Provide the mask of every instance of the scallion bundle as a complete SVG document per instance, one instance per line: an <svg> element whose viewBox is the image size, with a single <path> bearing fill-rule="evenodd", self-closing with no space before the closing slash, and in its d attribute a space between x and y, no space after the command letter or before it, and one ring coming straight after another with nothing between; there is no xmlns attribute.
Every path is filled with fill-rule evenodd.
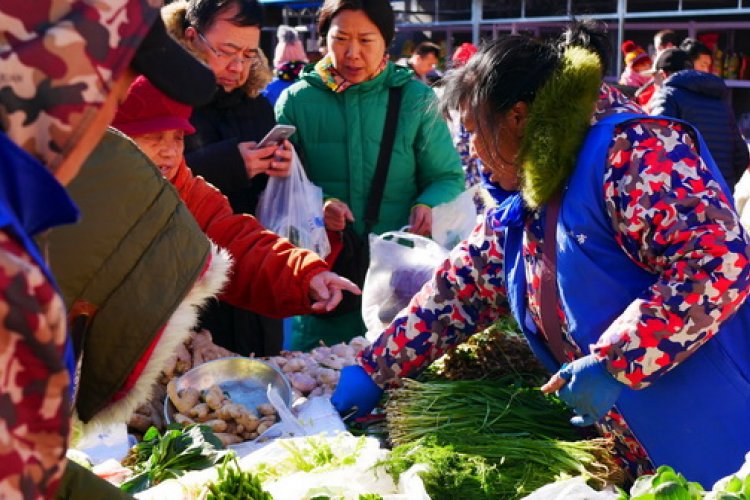
<svg viewBox="0 0 750 500"><path fill-rule="evenodd" d="M395 445L388 467L395 477L414 463L427 463L431 470L422 477L432 498L519 498L544 485L566 476L584 475L592 479L595 484L621 483L624 478L622 470L614 461L611 441L603 439L582 440L578 430L569 423L570 413L566 406L556 398L545 396L537 389L502 380L423 381L403 380L403 387L391 391L386 409L389 439Z"/></svg>
<svg viewBox="0 0 750 500"><path fill-rule="evenodd" d="M496 380L438 381L424 383L406 379L401 387L390 392L386 410L388 429L391 442L396 445L412 442L422 437L435 436L441 441L452 442L477 437L483 440L490 435L511 434L519 436L540 437L567 440L579 439L580 435L569 423L570 413L564 404L555 398L545 396L537 389L508 383L508 379Z"/></svg>

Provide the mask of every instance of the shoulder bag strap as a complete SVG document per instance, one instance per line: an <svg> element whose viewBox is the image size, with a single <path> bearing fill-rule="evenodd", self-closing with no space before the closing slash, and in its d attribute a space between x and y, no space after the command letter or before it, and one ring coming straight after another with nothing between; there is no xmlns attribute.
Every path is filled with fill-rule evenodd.
<svg viewBox="0 0 750 500"><path fill-rule="evenodd" d="M368 234L378 221L380 209L385 187L387 175L392 154L401 102L402 87L391 87L389 91L388 104L384 126L376 168L369 195L364 219Z"/></svg>
<svg viewBox="0 0 750 500"><path fill-rule="evenodd" d="M559 299L557 285L557 274L556 259L557 255L556 232L559 213L561 193L557 193L547 202L544 227L543 253L539 302L541 320L544 334L546 338L551 352L560 363L567 362L564 349L562 328L558 312Z"/></svg>

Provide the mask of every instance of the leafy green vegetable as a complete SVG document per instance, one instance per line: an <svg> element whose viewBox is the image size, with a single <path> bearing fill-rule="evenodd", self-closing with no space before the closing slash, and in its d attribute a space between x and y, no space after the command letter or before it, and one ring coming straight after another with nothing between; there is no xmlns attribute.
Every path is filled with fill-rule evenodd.
<svg viewBox="0 0 750 500"><path fill-rule="evenodd" d="M442 444L434 437L421 439L413 443L401 445L393 449L390 457L381 463L397 482L400 475L416 463L428 464L429 470L420 475L430 496L435 499L448 498L493 498L512 499L524 497L538 488L563 477L584 474L601 479L600 485L615 471L614 464L605 462L611 453L604 440L570 442L507 436L490 436L483 442Z"/></svg>
<svg viewBox="0 0 750 500"><path fill-rule="evenodd" d="M744 480L734 474L731 477L723 479L716 484L713 490L706 495L706 500L750 500L750 474Z"/></svg>
<svg viewBox="0 0 750 500"><path fill-rule="evenodd" d="M135 475L119 487L124 491L132 494L143 491L167 479L176 478L192 470L199 470L214 466L229 452L225 450L221 442L206 425L192 425L181 429L167 429L162 437L156 428L152 427L145 434L142 441L132 448L123 463L134 471Z"/></svg>
<svg viewBox="0 0 750 500"><path fill-rule="evenodd" d="M218 480L208 485L207 500L274 500L270 494L263 490L261 483L257 476L247 471L240 471L236 457L232 454L228 454L217 469L218 475Z"/></svg>
<svg viewBox="0 0 750 500"><path fill-rule="evenodd" d="M652 475L647 475L637 478L630 491L630 496L631 500L699 500L703 498L704 489L699 483L693 482L689 482L682 474L678 473L671 467L663 465L657 468L656 472Z"/></svg>
<svg viewBox="0 0 750 500"><path fill-rule="evenodd" d="M356 462L360 452L366 443L365 438L360 438L351 454L336 456L330 442L324 437L313 437L307 438L298 445L288 442L279 442L290 454L289 458L273 465L260 463L256 472L261 480L274 479L300 471L306 472L331 470L339 467L352 465Z"/></svg>

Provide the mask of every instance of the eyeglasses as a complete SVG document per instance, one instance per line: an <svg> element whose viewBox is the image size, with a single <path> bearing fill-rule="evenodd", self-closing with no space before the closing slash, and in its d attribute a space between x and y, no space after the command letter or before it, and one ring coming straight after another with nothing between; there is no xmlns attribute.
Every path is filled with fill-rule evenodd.
<svg viewBox="0 0 750 500"><path fill-rule="evenodd" d="M198 32L198 36L208 49L218 58L232 62L237 61L244 65L256 65L260 60L260 56L257 49L250 49L250 54L242 54L238 51L229 52L213 47L212 45L205 37L202 33Z"/></svg>

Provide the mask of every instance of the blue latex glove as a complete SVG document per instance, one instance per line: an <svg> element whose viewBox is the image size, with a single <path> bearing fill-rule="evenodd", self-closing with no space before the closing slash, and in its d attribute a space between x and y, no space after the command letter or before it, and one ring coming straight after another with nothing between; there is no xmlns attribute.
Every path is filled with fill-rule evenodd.
<svg viewBox="0 0 750 500"><path fill-rule="evenodd" d="M560 399L573 409L576 414L571 420L572 424L578 426L587 426L592 425L602 418L615 404L624 386L607 371L604 362L591 355L589 355L562 366L556 375L568 382L556 391Z"/></svg>
<svg viewBox="0 0 750 500"><path fill-rule="evenodd" d="M383 389L378 386L365 371L360 365L354 365L343 368L341 372L339 382L331 398L331 402L338 412L342 414L351 410L356 407L358 410L353 416L355 419L369 414L378 403L383 393Z"/></svg>

